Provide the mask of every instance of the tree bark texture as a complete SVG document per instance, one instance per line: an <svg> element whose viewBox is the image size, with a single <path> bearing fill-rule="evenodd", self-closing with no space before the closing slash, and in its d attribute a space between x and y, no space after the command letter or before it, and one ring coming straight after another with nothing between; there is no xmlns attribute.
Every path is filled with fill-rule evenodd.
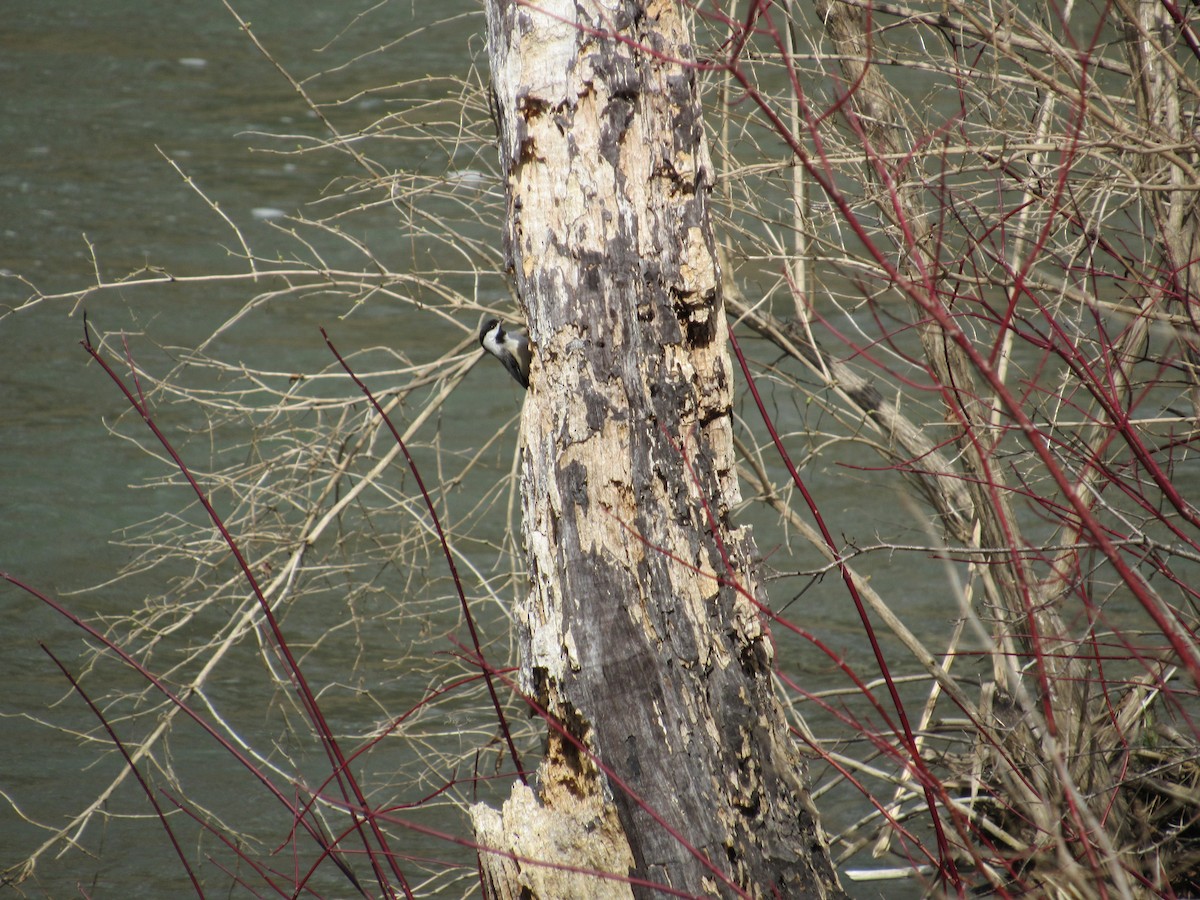
<svg viewBox="0 0 1200 900"><path fill-rule="evenodd" d="M599 896L588 887L638 896L660 896L654 884L695 895L841 896L804 782L804 769L770 684L772 646L757 605L763 596L753 573L754 543L729 517L740 498L732 443L731 368L708 201L712 178L683 11L673 2L488 1L489 42L508 204L506 249L536 351L523 417L522 494L530 595L518 610L524 686L566 732L551 728L535 804L520 786L500 813L479 806L473 811L479 842L501 853L480 852L487 885L493 896ZM634 878L632 885L562 868L557 886L535 859Z"/></svg>

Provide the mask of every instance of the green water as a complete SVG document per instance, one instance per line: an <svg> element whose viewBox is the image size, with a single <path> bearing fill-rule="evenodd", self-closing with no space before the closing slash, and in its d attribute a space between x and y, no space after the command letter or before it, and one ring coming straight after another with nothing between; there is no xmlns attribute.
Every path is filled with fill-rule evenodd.
<svg viewBox="0 0 1200 900"><path fill-rule="evenodd" d="M168 616L179 599L172 585L187 567L164 567L137 579L108 583L135 552L117 539L153 516L177 513L197 522L186 487L155 483L171 469L125 439L143 433L118 392L81 350L82 308L67 293L147 267L146 277L242 273L241 240L262 258L292 260L298 246L275 228L281 214L333 219L330 197L363 172L346 153L291 154L328 134L218 0L70 2L9 0L0 31L0 262L0 314L26 305L35 287L51 298L0 319L0 566L88 617L128 615L148 597ZM411 709L445 677L438 660L458 651L455 607L408 616L393 597L449 594L440 556L386 560L366 533L352 536L358 579L331 577L281 612L286 635L306 654L304 664L348 745L388 717ZM419 100L450 97L448 83L416 80L484 67L482 14L474 1L382 3L358 20L356 6L314 0L236 3L267 48L347 132L368 126L406 102L410 114ZM18 813L62 824L122 768L103 738L80 740L94 720L39 645L43 643L77 672L85 665L79 633L62 618L6 584L0 590L5 649L0 655L0 790L0 868L18 861L46 836ZM211 355L236 366L312 379L332 365L319 328L378 372L397 367L391 349L417 362L435 359L461 342L474 322L448 322L382 295L359 304L333 292L267 303L211 345ZM93 853L44 858L28 892L35 896L177 897L188 890L186 877L140 791L126 783L80 840ZM508 475L515 438L511 430L475 463L466 461L516 415L522 395L495 366L477 368L419 437L428 481L464 479L441 503L456 522ZM156 371L168 371L264 287L241 283L163 284L97 292L83 304L94 329L126 332L137 362ZM924 513L898 502L876 457L847 442L831 442L803 473L835 535L856 546L932 541L915 520ZM755 527L776 608L797 597L786 613L872 677L874 673L857 615L832 571L808 587L820 560L760 508L738 512ZM193 798L237 829L264 835L256 852L287 872L287 813L193 726L183 725L162 753ZM223 715L258 746L282 733L296 745L269 747L273 762L296 758L295 773L316 784L327 769L300 718L265 674L274 661L250 638L229 655L208 686ZM421 243L404 203L382 204L378 191L364 194L354 227L390 270L403 272L410 263L445 266L447 287L491 304L508 303L497 247L476 283L453 244ZM371 152L388 174L464 177L465 195L432 205L435 214L456 219L462 240L497 240L489 226L472 220L503 213L493 191L471 186L495 158L463 156L461 147L399 131L371 143ZM921 552L866 554L855 561L936 650L959 611L948 572ZM412 743L388 738L361 767L378 803L411 802L470 772L435 758L417 780ZM193 466L254 452L245 425L206 427L208 411L183 403L160 408L160 421ZM461 881L447 895L466 893L474 878L470 851L397 825L393 850L436 860L427 869ZM762 380L769 404L798 461L808 451L807 425L820 418L803 394ZM847 686L828 658L779 630L781 668L812 690ZM450 703L431 706L418 725L435 736L439 753L488 743ZM500 502L469 535L481 559L502 559L505 505ZM397 814L427 828L465 836L464 819L447 803ZM232 883L199 852L196 831L179 815L190 858L214 895ZM241 585L196 621L194 642L219 631L246 592ZM835 828L865 814L860 798L841 788L820 801ZM107 663L91 681L99 703L138 685L138 678ZM331 263L360 271L365 260L345 243L311 234ZM178 370L189 386L216 390L237 380L201 367ZM495 659L506 657L507 624L501 604L487 605ZM333 379L303 383L310 396L345 397L356 389ZM399 462L385 481L400 499L417 495ZM464 573L472 597L486 597L490 571ZM186 640L152 656L159 668L177 664ZM502 765L491 800L508 792L509 768ZM334 878L319 886L327 897L350 893ZM122 720L122 738L133 741L144 726ZM859 311L865 334L874 328L869 311ZM859 886L861 897L897 891ZM456 801L472 799L473 788L458 787ZM479 770L495 772L495 748ZM239 225L235 235L210 203ZM762 348L742 330L748 352ZM419 883L423 865L406 868Z"/></svg>
<svg viewBox="0 0 1200 900"><path fill-rule="evenodd" d="M234 234L168 160L239 226L255 253L270 259L288 244L268 223L303 209L354 168L342 155L289 156L276 153L325 134L321 125L218 1L188 0L168 4L115 0L84 4L16 0L6 5L0 39L0 309L10 311L26 305L35 288L52 298L0 320L0 567L86 615L129 613L148 590L170 605L170 570L79 595L78 590L109 581L134 552L116 543L118 532L159 514L183 509L192 498L181 488L146 483L165 474L162 464L107 432L126 402L81 349L82 311L64 293L147 266L161 267L176 276L243 271ZM0 866L13 865L45 838L16 809L48 824L64 823L122 768L108 747L75 738L95 722L38 644L44 644L78 673L83 664L79 632L26 594L2 587L3 627L0 781L14 804L0 803ZM471 2L385 5L357 23L350 5L303 1L237 4L264 45L299 80L346 65L304 86L319 102L353 97L365 88L463 70L481 46L482 15ZM181 867L143 796L131 783L123 787L81 838L98 860L77 853L45 858L24 890L54 896L143 896L175 896L190 889ZM304 374L331 363L318 329L325 325L347 349L394 344L431 359L463 337L436 321L415 335L380 311L343 320L345 302L290 304L249 321L214 349L226 360ZM162 367L205 338L257 291L246 284L133 288L93 295L84 305L94 329L126 332L139 364ZM274 843L287 837L287 814L212 741L183 725L168 754L192 797L238 829L261 830ZM233 723L252 730L276 699L255 649L234 652L210 687ZM400 655L409 622L356 641L324 640L325 664L335 670L358 652L379 660ZM289 636L305 647L350 617L340 596L323 607L289 611ZM330 706L346 731L366 731L381 715L375 705L330 698ZM389 149L385 164L401 172L436 165L445 157L418 143ZM395 850L470 860L465 852L397 828ZM344 127L361 127L386 111L367 94L335 110ZM211 890L230 881L197 853L195 830L176 814L191 860ZM183 444L202 418L187 406L162 411L164 423ZM420 699L429 678L406 681L392 673L392 704L405 710ZM91 683L102 706L108 690L136 686L137 679L110 665ZM445 411L447 434L470 435L478 419L466 401ZM472 14L383 53L363 55L424 25L464 12ZM367 765L377 786L407 762L385 747ZM461 819L443 810L423 823L461 833ZM123 740L135 739L143 726L126 724ZM199 466L208 460L200 445L188 457ZM362 265L344 255L332 258L349 267ZM283 143L256 133L291 135ZM241 436L218 430L217 441Z"/></svg>

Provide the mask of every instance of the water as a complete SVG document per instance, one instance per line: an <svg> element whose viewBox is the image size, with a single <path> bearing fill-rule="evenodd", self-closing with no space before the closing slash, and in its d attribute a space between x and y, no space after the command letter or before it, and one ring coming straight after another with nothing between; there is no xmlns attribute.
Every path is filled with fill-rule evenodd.
<svg viewBox="0 0 1200 900"><path fill-rule="evenodd" d="M279 155L324 134L292 89L213 0L158 4L126 0L81 6L24 1L9 5L0 39L0 189L4 211L0 266L52 296L78 290L99 274L107 281L150 266L139 277L237 273L241 239L263 257L297 250L269 226L279 212L319 217L334 212L317 202L333 183L362 174L343 154ZM96 591L76 592L111 579L136 552L114 541L120 529L185 509L191 498L183 487L147 483L165 476L164 467L107 429L114 422L125 437L145 438L137 422L120 421L125 401L79 347L83 323L74 299L62 296L0 320L0 402L4 511L0 524L0 566L88 615L124 615L156 595L156 612L197 643L220 630L241 597L185 622L172 579L187 574L183 562ZM0 786L34 819L60 825L123 768L102 740L82 742L75 735L94 726L91 716L37 644L44 643L76 673L88 664L73 626L31 598L8 587L1 589L10 639L0 662L5 694ZM453 649L437 637L454 627L438 602L424 615L388 616L388 597L405 589L405 579L378 559L373 591L349 599L336 583L283 610L285 632L302 649L317 644L304 663L314 684L334 683L321 700L340 730L355 736L413 706L444 678L426 652ZM316 329L328 326L344 351L376 347L430 360L462 340L462 332L384 301L357 306L331 296L279 301L254 313L209 349L228 363L312 375L331 365ZM35 883L50 896L74 893L77 883L94 896L168 896L186 888L183 871L140 790L126 782L80 839L99 859L77 853L41 861ZM139 364L163 372L239 310L258 288L243 284L158 285L94 294L84 304L94 329L126 332ZM239 4L264 42L300 80L353 59L412 29L429 7L390 4L359 25L331 3ZM291 816L212 741L184 723L160 760L181 775L186 792L235 829L265 835L264 857L287 835ZM269 740L289 720L294 741L271 756L319 779L323 764L301 721L268 678L254 641L232 650L205 688L226 718L250 740ZM462 70L482 45L477 13L304 86L321 100L354 96L364 88ZM442 447L477 448L516 414L521 394L493 372L467 384L436 423ZM360 232L397 272L426 251L458 263L457 248L423 247L401 212L388 208L356 220ZM382 790L417 776L431 793L454 767L432 765L424 775L403 741L384 741L364 766L364 780ZM398 141L384 162L404 173L479 172L490 164L422 141ZM433 705L404 727L444 751L458 730L464 747L488 742L450 705ZM158 420L195 466L208 462L204 412L185 404L159 406ZM0 866L12 865L47 836L0 803ZM471 852L397 828L397 850L456 862L470 884ZM114 663L101 663L90 681L101 705L141 682ZM462 817L443 803L399 815L444 832L467 834ZM508 472L512 432L473 467L488 491ZM387 101L370 94L338 108L347 128L366 126L385 110ZM197 834L176 814L190 862L214 887L223 877L197 853ZM857 646L853 612L843 606L825 615L825 628ZM416 450L430 480L472 467L451 451L442 470L429 450ZM435 557L412 561L416 579L443 578L425 593L445 595L442 561ZM0 306L19 308L32 292L21 280L0 279ZM504 298L503 280L457 286L469 296ZM360 269L363 259L308 231L343 266ZM792 665L793 674L823 679L825 663L809 656ZM454 517L474 505L474 491L459 490L444 501ZM246 433L226 421L216 431L218 443L241 447ZM186 648L173 645L154 656L156 665L177 665ZM471 536L485 549L503 538L495 527ZM211 372L181 372L188 383L212 388ZM142 728L120 720L117 733L131 743ZM475 191L469 176L464 203L497 202ZM240 238L209 207L211 201L240 226ZM441 15L477 9L465 3L436 5ZM460 799L487 795L487 784L459 790ZM503 616L493 616L492 640L504 640ZM460 235L478 235L469 215L461 215ZM397 492L416 494L397 466ZM436 82L405 95L446 93ZM323 888L336 896L346 887L333 878ZM459 215L449 202L433 208L443 216ZM282 142L259 136L264 132L294 136ZM468 571L474 597L486 593ZM357 690L371 672L373 693ZM345 396L344 381L325 392Z"/></svg>
<svg viewBox="0 0 1200 900"><path fill-rule="evenodd" d="M86 594L73 593L110 579L134 554L114 541L118 531L188 504L186 489L146 483L164 475L164 467L107 430L126 408L120 395L79 347L83 320L74 300L52 296L80 289L99 275L109 281L148 266L178 276L241 271L238 238L209 205L214 204L238 224L255 253L268 257L288 243L269 224L322 196L332 180L358 174L344 155L279 155L323 134L324 129L218 2L191 0L166 5L127 1L84 4L8 3L0 39L0 194L2 205L0 307L9 311L27 303L33 286L53 298L0 321L0 458L4 459L0 567L88 616L131 612L143 592L159 592L166 615L172 615L171 568ZM77 740L95 721L39 647L43 642L77 674L86 664L77 630L21 591L1 588L8 639L0 670L6 689L0 771L14 805L41 822L62 824L123 767L100 743ZM355 59L346 69L305 85L317 100L350 97L363 88L461 70L481 44L476 3L386 6L360 22L335 4L311 2L238 4L259 37L299 80ZM94 896L168 896L186 888L183 871L141 792L130 781L122 787L80 839L100 860L75 853L43 860L29 889L55 896L86 890ZM139 363L160 370L209 335L257 291L245 284L130 288L93 295L84 304L94 329L127 332ZM314 373L331 364L317 328L326 324L347 350L405 342L378 310L343 321L343 298L263 312L213 347L215 355L288 371ZM182 725L158 759L180 772L186 790L234 828L286 837L290 816L194 726ZM283 610L291 639L303 648L320 636L326 664L347 678L361 656L396 660L411 643L412 620L364 636L339 596L323 609ZM208 687L224 713L250 736L278 732L279 691L262 675L262 661L252 643L233 652ZM46 836L7 803L0 805L0 867L17 862ZM362 734L382 718L377 701L351 690L324 698L338 729ZM415 359L434 358L462 339L462 332L434 324L406 348ZM140 680L103 661L89 684L101 706ZM205 416L187 404L161 408L161 423L183 447ZM383 744L363 766L377 785L414 762ZM436 678L436 663L413 684L392 673L394 709L409 709ZM469 853L397 829L400 852L469 859ZM380 115L379 100L366 95L339 111L344 128L361 127ZM430 168L440 156L419 144L385 161L400 170ZM387 52L358 58L420 25L471 12L452 27L433 28ZM194 830L176 814L191 863L214 884L227 880L196 855ZM407 816L461 834L462 819L443 805L434 813L408 812ZM318 776L304 739L278 752ZM121 719L117 732L132 743L143 727ZM440 634L451 627L432 613L419 625ZM450 410L452 435L470 420L458 407ZM178 646L155 657L156 665L179 664ZM194 444L187 458L201 466L208 457ZM378 601L369 596L349 601L358 612ZM382 213L375 227L396 229L394 217ZM235 444L240 432L227 424L221 438ZM228 607L204 626L217 633ZM256 135L263 132L291 135L282 143ZM435 708L423 727L440 728ZM344 252L330 258L357 268Z"/></svg>
<svg viewBox="0 0 1200 900"><path fill-rule="evenodd" d="M507 302L494 236L474 219L503 214L486 174L492 158L401 129L372 146L401 192L445 174L462 190L422 209L455 221L459 247L422 238L419 219L402 200L341 216L357 202L331 199L362 171L345 153L292 154L324 136L323 127L217 2L57 4L12 0L0 36L0 268L56 296L136 270L145 278L243 272L242 240L259 256L314 263L276 226L298 212L329 227L301 232L327 262L356 271L370 266L333 228L363 239L392 272L448 267L440 286L493 304ZM91 617L128 614L148 595L159 627L186 636L155 649L155 665L194 670L193 652L246 602L245 584L229 567L220 601L185 621L181 580L189 574L185 559L85 594L80 589L107 582L137 552L114 538L146 534L137 524L168 513L203 522L185 487L155 482L171 471L127 440L147 436L119 394L79 347L83 320L73 298L58 296L0 321L1 566ZM361 766L378 802L409 803L470 772L453 755L491 738L455 703L416 705L454 673L448 632L464 640L438 553L390 544L350 511L312 552L331 568L311 577L303 596L279 609L283 624L347 745L408 709L404 737L432 750L426 768L407 740L385 738ZM474 2L385 4L362 20L325 0L257 2L237 6L272 52L320 101L346 100L330 111L348 133L403 105L413 123L418 102L448 96L447 85L434 80L383 93L360 91L484 65L481 16ZM436 359L464 340L464 328L406 306L410 298L437 309L434 287L392 283L380 295L281 295L209 345L226 370L196 364L176 370L183 384L208 391L242 384L238 364L271 373L266 386L305 399L358 397L344 379L328 376L332 362L317 330L324 325L379 388L404 382L403 367ZM0 785L28 815L59 825L122 767L119 760L76 735L93 727L91 716L38 645L43 642L76 673L88 663L73 626L25 594L3 587L6 647L0 659L4 740L0 742ZM414 451L429 483L457 483L439 502L451 524L462 522L482 495L496 502L461 544L472 560L501 561L513 433L488 443L518 411L522 395L498 369L476 369L420 436ZM42 861L37 884L50 896L74 893L77 882L94 896L168 896L186 888L181 869L139 790L126 783L81 839L100 860L78 854ZM245 280L220 284L160 284L94 293L85 306L96 330L126 331L138 363L167 372L265 286ZM324 764L286 690L265 677L274 660L250 638L231 650L205 688L224 715L277 764L319 780ZM870 453L844 441L827 447L803 472L834 532L862 547L903 534L911 544L929 541ZM789 613L870 676L874 670L858 617L833 574L802 594L819 559L761 509L746 509L769 569L784 573L769 586L776 607L799 593ZM189 794L234 827L284 841L290 815L195 726L181 725L158 761L178 774ZM197 468L262 454L306 454L305 431L338 408L297 407L283 425L224 418L212 405L163 402L157 418ZM936 649L959 611L950 574L921 554L879 553L855 560ZM499 596L481 606L492 658L506 658L506 572L462 568L471 597ZM813 690L845 685L826 657L779 632L782 670ZM798 390L763 386L798 459L818 416ZM46 836L0 801L0 866L15 862ZM451 877L472 880L471 852L397 827L399 852L456 861ZM141 683L117 665L103 662L91 681L101 705ZM463 819L448 803L397 814L429 828L466 835ZM392 494L367 495L364 505L418 496L399 462L385 481ZM857 819L865 810L842 796L821 806L833 826ZM0 280L0 307L20 307L32 290L13 276ZM198 854L194 829L186 850L213 886L228 883ZM432 17L460 17L375 54ZM454 135L437 106L424 115L430 134ZM287 495L261 519L289 526ZM121 719L121 737L133 741L143 726ZM463 251L485 271L477 283L465 269ZM471 800L476 788L456 784L456 800ZM321 890L339 896L346 886L329 880ZM495 796L507 793L506 773L495 781ZM235 234L209 203L238 223ZM494 772L495 751L478 768Z"/></svg>

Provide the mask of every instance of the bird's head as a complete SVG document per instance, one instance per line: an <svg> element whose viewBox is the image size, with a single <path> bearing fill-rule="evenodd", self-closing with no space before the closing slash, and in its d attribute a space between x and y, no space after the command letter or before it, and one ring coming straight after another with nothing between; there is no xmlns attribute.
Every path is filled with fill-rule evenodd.
<svg viewBox="0 0 1200 900"><path fill-rule="evenodd" d="M490 317L485 314L480 323L479 340L481 346L486 346L485 341L490 335L494 341L499 341L503 335L503 330L500 320L494 317Z"/></svg>

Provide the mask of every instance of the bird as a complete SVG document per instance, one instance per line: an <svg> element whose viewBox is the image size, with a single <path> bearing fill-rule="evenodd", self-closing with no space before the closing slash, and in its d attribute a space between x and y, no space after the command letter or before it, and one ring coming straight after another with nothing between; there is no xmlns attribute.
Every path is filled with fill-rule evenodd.
<svg viewBox="0 0 1200 900"><path fill-rule="evenodd" d="M512 376L524 389L528 389L528 377L531 360L531 352L529 338L525 334L506 330L499 319L485 316L481 321L479 341L483 349L497 358L505 367Z"/></svg>

